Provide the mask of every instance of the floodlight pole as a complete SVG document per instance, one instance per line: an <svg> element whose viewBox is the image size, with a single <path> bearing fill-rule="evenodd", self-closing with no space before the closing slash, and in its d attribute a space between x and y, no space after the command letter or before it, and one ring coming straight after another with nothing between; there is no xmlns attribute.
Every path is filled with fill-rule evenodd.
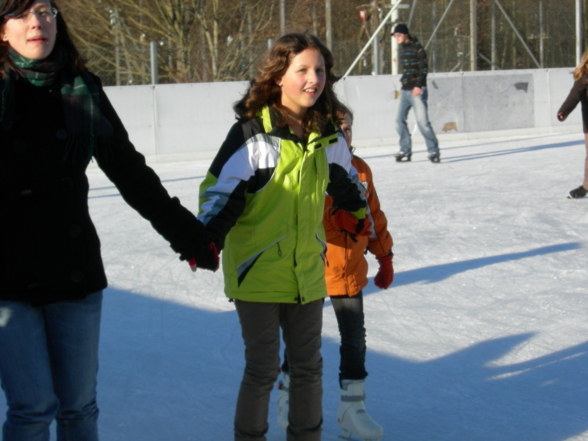
<svg viewBox="0 0 588 441"><path fill-rule="evenodd" d="M477 0L471 0L470 7L470 71L476 71L477 69L477 6Z"/></svg>
<svg viewBox="0 0 588 441"><path fill-rule="evenodd" d="M395 39L393 33L393 29L392 27L391 40L391 74L394 75L398 74L398 64L397 60L398 54L398 44ZM397 7L391 15L391 20L393 27L398 20L399 16ZM393 9L395 4L400 3L396 0L391 0L391 6ZM413 0L413 6L416 1L417 0Z"/></svg>

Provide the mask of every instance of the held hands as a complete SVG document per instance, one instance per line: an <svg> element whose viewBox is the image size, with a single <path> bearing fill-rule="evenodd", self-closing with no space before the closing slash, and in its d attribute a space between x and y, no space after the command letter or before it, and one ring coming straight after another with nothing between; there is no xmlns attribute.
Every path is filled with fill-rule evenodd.
<svg viewBox="0 0 588 441"><path fill-rule="evenodd" d="M370 234L371 223L368 218L358 219L351 213L341 209L335 209L332 214L334 222L339 228L349 233L352 237L357 236L369 236Z"/></svg>
<svg viewBox="0 0 588 441"><path fill-rule="evenodd" d="M216 272L219 267L219 253L217 248L213 242L208 243L210 244L204 246L197 250L196 256L189 259L189 264L192 271L195 272L197 271L198 267Z"/></svg>
<svg viewBox="0 0 588 441"><path fill-rule="evenodd" d="M186 220L180 225L177 232L166 226L168 230L164 236L170 241L170 245L173 250L180 255L180 260L189 262L192 271L196 271L197 267L213 271L216 271L219 267L219 252L213 237L205 229L204 225L192 214L188 212L185 216ZM162 229L160 225L159 231Z"/></svg>
<svg viewBox="0 0 588 441"><path fill-rule="evenodd" d="M394 271L392 262L393 254L391 251L389 254L381 257L377 257L379 264L379 270L374 279L374 283L378 288L382 289L386 289L392 284L394 277Z"/></svg>

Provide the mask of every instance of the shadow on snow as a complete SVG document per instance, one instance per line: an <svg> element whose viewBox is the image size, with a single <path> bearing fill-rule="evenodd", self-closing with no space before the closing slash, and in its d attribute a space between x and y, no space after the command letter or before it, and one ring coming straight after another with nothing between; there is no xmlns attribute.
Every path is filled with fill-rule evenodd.
<svg viewBox="0 0 588 441"><path fill-rule="evenodd" d="M501 363L503 357L528 343L534 337L534 333L525 333L481 342L438 358L424 361L409 360L386 353L368 351L368 408L371 414L385 429L385 439L401 439L415 441L447 440L506 441L561 441L588 431L588 342L515 364ZM226 441L232 438L232 424L236 397L244 365L243 346L236 311L212 312L111 288L105 290L102 326L98 396L101 413L99 422L102 441L154 441L169 440L200 441ZM566 243L523 252L492 256L398 273L395 285L422 282L437 282L457 273L496 263L580 248L579 243ZM340 432L335 422L338 397L339 339L323 338L324 375L324 424L323 441L336 441ZM270 404L268 440L285 440L285 434L275 426L277 393L273 392ZM196 288L193 293L195 304L200 294ZM0 403L0 412L5 411L5 403Z"/></svg>
<svg viewBox="0 0 588 441"><path fill-rule="evenodd" d="M457 156L446 156L444 152L451 152L465 148L471 148L471 145L445 147L441 146L441 153L442 163L447 163L460 162L499 156L537 151L548 149L571 147L579 145L584 145L584 140L571 141L538 145L525 147L513 148L501 150L490 150L472 154ZM356 153L365 160L381 158L392 158L395 152L384 155L376 155L362 156L360 151ZM504 144L506 141L496 141L494 142L487 142L476 147L480 149L495 144ZM426 153L426 150L420 149L413 150L413 153ZM428 161L425 157L422 162ZM536 139L545 141L541 138Z"/></svg>
<svg viewBox="0 0 588 441"><path fill-rule="evenodd" d="M107 289L105 293L99 386L101 440L106 441L159 441L163 439L225 441L232 439L232 424L236 397L244 365L242 340L236 312L211 312L113 289ZM385 427L385 439L426 440L469 440L484 441L509 440L550 441L563 440L588 430L588 390L585 379L588 375L588 342L518 364L502 365L496 361L534 337L531 333L485 341L436 359L425 361L413 361L387 354L368 351L368 408L374 419ZM340 433L335 421L338 398L337 372L339 361L339 342L326 337L323 342L324 372L324 441L335 441ZM268 440L285 440L285 434L275 426L277 392L273 392L270 406ZM522 258L524 253L515 253L509 258Z"/></svg>
<svg viewBox="0 0 588 441"><path fill-rule="evenodd" d="M567 243L542 247L524 252L510 253L467 260L463 261L437 265L405 271L395 273L393 287L397 287L417 283L435 283L457 274L476 269L486 266L504 262L518 260L547 254L580 249L583 244L576 242ZM364 294L370 294L375 292L379 292L379 288L375 287L372 281L364 290Z"/></svg>

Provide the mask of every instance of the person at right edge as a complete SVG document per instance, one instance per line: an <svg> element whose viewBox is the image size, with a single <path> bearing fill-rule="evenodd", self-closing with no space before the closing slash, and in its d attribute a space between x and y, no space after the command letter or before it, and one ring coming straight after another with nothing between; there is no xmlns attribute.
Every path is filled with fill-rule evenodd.
<svg viewBox="0 0 588 441"><path fill-rule="evenodd" d="M428 71L428 66L426 52L416 37L410 35L407 26L403 24L397 24L393 31L393 35L398 45L398 67L402 72L400 98L396 120L396 129L400 138L400 151L394 155L397 162L410 161L412 155L411 136L407 124L408 111L413 107L418 126L425 140L428 152L428 159L434 163L440 163L440 155L438 142L428 117L427 103L428 93L426 85L426 78Z"/></svg>
<svg viewBox="0 0 588 441"><path fill-rule="evenodd" d="M368 375L365 367L366 353L366 333L362 290L368 283L368 263L365 257L367 251L376 256L380 268L374 279L374 284L381 289L386 289L392 284L394 276L392 247L393 240L387 228L387 219L381 208L374 184L371 169L360 157L353 155L352 164L357 171L359 179L365 189L365 196L368 202L366 214L371 224L369 236L359 236L346 232L339 224L337 217L338 212L333 206L333 201L330 195L326 197L323 224L328 244L326 256L325 274L327 289L337 320L341 338L339 376L340 398L337 413L337 422L343 433L342 439L351 439L352 434L363 440L380 440L383 436L383 428L370 417L365 408L365 380ZM290 376L286 350L282 367L283 376L278 385L279 393L277 404L278 413L277 420L278 426L284 430L288 427L289 396ZM351 145L353 113L344 106L344 113L337 118L351 154L354 149Z"/></svg>
<svg viewBox="0 0 588 441"><path fill-rule="evenodd" d="M583 127L583 131L585 138L585 143L586 153L583 184L569 192L568 198L576 199L585 197L588 191L588 49L586 49L582 56L580 64L573 72L574 84L568 96L558 111L557 115L558 121L564 121L567 117L576 107L580 101L581 104Z"/></svg>

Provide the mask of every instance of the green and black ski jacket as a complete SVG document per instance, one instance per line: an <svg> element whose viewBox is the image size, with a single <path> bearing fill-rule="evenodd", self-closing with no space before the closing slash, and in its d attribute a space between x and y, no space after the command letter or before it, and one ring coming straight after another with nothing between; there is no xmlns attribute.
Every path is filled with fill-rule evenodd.
<svg viewBox="0 0 588 441"><path fill-rule="evenodd" d="M333 124L323 133L311 133L304 143L286 127L274 127L270 109L266 105L255 120L234 123L200 187L199 217L222 250L222 264L226 297L245 301L287 303L308 303L326 296L324 261L326 242L322 222L325 198L327 193L333 197L334 205L352 213L359 219L365 218L366 201L356 171L351 164L352 158L342 135Z"/></svg>

